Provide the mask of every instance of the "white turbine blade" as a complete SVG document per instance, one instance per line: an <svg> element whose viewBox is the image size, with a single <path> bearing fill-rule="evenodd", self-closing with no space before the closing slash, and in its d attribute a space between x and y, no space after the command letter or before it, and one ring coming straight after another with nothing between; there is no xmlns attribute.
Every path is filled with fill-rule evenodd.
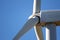
<svg viewBox="0 0 60 40"><path fill-rule="evenodd" d="M42 28L40 24L36 24L38 25L34 26L34 29L36 34L37 40L43 40L44 38L43 37Z"/></svg>
<svg viewBox="0 0 60 40"><path fill-rule="evenodd" d="M28 31L35 25L38 23L39 19L38 17L33 17L35 18L30 18L25 24L21 30L19 32L14 38L13 40L18 40L20 38Z"/></svg>
<svg viewBox="0 0 60 40"><path fill-rule="evenodd" d="M33 14L40 17L40 13L41 7L41 0L34 0L33 10ZM38 24L34 27L37 38L37 40L43 40L42 30L40 26L42 25Z"/></svg>
<svg viewBox="0 0 60 40"><path fill-rule="evenodd" d="M40 12L40 6L41 8L40 4L40 0L34 0L33 9L33 14L41 13Z"/></svg>

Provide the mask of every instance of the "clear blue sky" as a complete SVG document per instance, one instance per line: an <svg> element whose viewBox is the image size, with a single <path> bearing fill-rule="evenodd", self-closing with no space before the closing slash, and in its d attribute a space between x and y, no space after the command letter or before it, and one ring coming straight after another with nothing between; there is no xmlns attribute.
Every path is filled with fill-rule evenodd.
<svg viewBox="0 0 60 40"><path fill-rule="evenodd" d="M28 17L32 14L33 2L33 0L0 0L0 40L12 40L15 35L20 31L18 30L22 30L21 29L26 21L27 21ZM60 9L60 0L42 0L41 3L41 10L51 10ZM32 29L23 36L22 36L21 40L37 40L34 32L34 31L33 27ZM60 40L60 27L58 25L57 30L57 40ZM45 38L45 28L43 28L44 36L44 40Z"/></svg>

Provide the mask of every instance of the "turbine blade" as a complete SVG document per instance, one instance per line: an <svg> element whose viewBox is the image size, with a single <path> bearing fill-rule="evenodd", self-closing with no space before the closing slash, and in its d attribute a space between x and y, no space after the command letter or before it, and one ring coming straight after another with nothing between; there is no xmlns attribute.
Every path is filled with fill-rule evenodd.
<svg viewBox="0 0 60 40"><path fill-rule="evenodd" d="M33 17L35 18L30 18L24 25L23 27L14 38L13 40L18 40L20 38L28 31L35 25L38 23L39 19L38 17Z"/></svg>
<svg viewBox="0 0 60 40"><path fill-rule="evenodd" d="M36 34L37 40L43 40L44 38L43 37L42 28L40 24L36 24L38 25L34 26L34 29Z"/></svg>
<svg viewBox="0 0 60 40"><path fill-rule="evenodd" d="M40 1L42 0L34 0L33 7L33 14L37 14L40 13L41 4Z"/></svg>

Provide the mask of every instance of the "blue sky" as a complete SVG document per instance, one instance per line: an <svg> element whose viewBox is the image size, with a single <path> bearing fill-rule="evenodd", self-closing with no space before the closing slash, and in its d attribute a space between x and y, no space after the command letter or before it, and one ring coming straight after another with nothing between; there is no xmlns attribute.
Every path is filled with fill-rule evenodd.
<svg viewBox="0 0 60 40"><path fill-rule="evenodd" d="M28 20L28 18L32 13L33 4L33 0L0 0L0 40L12 40L15 35L19 32L19 29L20 31L26 21ZM41 0L41 10L53 10L60 9L60 0ZM34 31L33 27L31 30L27 32L24 36L22 36L21 40L37 40L34 32ZM59 40L60 38L60 27L58 25L57 30L57 40ZM43 28L44 36L44 40L45 38L45 28Z"/></svg>

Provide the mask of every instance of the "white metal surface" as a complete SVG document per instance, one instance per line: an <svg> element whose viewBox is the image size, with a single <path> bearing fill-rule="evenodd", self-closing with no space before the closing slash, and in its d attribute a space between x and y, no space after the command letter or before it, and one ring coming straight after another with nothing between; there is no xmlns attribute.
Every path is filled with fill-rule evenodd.
<svg viewBox="0 0 60 40"><path fill-rule="evenodd" d="M25 23L23 27L14 38L13 40L18 40L20 38L28 31L35 25L37 24L39 19L37 18L39 17L35 17L31 18Z"/></svg>
<svg viewBox="0 0 60 40"><path fill-rule="evenodd" d="M60 21L60 10L49 10L51 11L47 10L49 11L41 11L41 16L40 20L41 24L43 21L44 23L49 22L55 22Z"/></svg>
<svg viewBox="0 0 60 40"><path fill-rule="evenodd" d="M40 4L41 0L34 0L33 7L33 14L40 13L40 6L41 8Z"/></svg>
<svg viewBox="0 0 60 40"><path fill-rule="evenodd" d="M46 40L56 40L56 25L52 23L53 24L46 24Z"/></svg>

